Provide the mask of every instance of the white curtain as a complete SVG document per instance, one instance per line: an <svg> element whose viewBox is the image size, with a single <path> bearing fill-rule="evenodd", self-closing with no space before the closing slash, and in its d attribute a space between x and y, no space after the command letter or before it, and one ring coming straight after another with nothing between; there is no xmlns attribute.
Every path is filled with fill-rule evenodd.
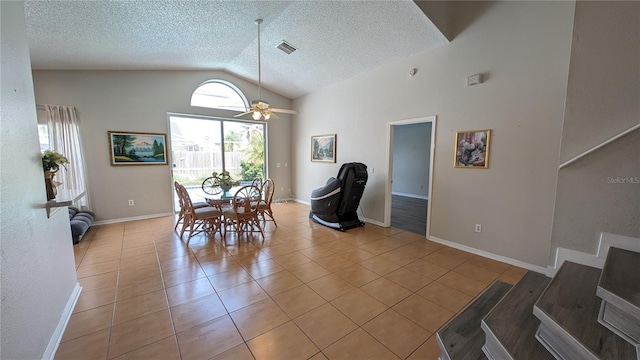
<svg viewBox="0 0 640 360"><path fill-rule="evenodd" d="M88 193L77 202L77 206L84 208L89 208L88 190L86 181L84 161L80 138L78 121L77 120L75 107L60 106L54 105L45 105L47 116L47 123L49 132L50 148L64 155L69 160L69 164L65 164L66 170L62 169L56 173L55 181L63 183L58 187L67 189L84 191Z"/></svg>

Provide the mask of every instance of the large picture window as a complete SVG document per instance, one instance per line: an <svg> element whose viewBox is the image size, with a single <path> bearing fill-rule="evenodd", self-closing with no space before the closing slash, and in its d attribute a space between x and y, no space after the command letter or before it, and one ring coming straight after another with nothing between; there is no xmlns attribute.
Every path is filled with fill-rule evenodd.
<svg viewBox="0 0 640 360"><path fill-rule="evenodd" d="M174 181L177 181L189 189L198 189L204 180L211 176L212 172L228 171L233 179L247 184L257 177L265 179L265 124L248 121L239 121L197 116L179 115L170 115L171 161Z"/></svg>

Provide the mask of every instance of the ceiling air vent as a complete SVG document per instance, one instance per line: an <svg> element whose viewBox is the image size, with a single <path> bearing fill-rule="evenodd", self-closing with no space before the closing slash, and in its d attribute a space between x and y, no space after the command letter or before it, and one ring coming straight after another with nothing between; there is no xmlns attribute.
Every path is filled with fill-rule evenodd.
<svg viewBox="0 0 640 360"><path fill-rule="evenodd" d="M277 48L287 54L290 54L296 51L297 49L290 44L283 40L277 47Z"/></svg>

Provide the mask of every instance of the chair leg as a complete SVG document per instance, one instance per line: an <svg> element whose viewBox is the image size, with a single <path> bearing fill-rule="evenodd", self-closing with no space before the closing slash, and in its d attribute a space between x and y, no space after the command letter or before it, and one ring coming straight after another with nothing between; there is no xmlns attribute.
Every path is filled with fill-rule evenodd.
<svg viewBox="0 0 640 360"><path fill-rule="evenodd" d="M190 222L190 226L189 235L186 243L187 247L189 243L191 238L194 234L194 232L195 219L192 219ZM195 227L195 231L196 230L200 229L201 224L199 224L199 225Z"/></svg>
<svg viewBox="0 0 640 360"><path fill-rule="evenodd" d="M261 226L260 227L259 219L256 218L255 225L257 227L261 234L263 239L265 238L264 235L264 233Z"/></svg>
<svg viewBox="0 0 640 360"><path fill-rule="evenodd" d="M178 225L182 222L184 225L184 211L181 207L179 214L178 213L178 218L174 227L174 230L177 231L177 229Z"/></svg>
<svg viewBox="0 0 640 360"><path fill-rule="evenodd" d="M273 218L273 214L270 208L269 210L268 208L267 213L271 219L274 223L274 225L277 227L278 226L276 221L275 220L274 216Z"/></svg>
<svg viewBox="0 0 640 360"><path fill-rule="evenodd" d="M190 217L186 216L185 217L183 220L183 225L180 234L180 238L183 239L183 237L185 230L187 226L187 222L189 221L189 222L191 221Z"/></svg>

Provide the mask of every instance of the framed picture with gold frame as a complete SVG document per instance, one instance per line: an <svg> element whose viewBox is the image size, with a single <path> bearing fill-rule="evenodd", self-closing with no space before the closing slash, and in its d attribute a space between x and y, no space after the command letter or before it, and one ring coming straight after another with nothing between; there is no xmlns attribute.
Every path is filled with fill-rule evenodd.
<svg viewBox="0 0 640 360"><path fill-rule="evenodd" d="M126 165L168 165L167 157L166 134L158 133L126 132L112 131L108 131L111 166Z"/></svg>
<svg viewBox="0 0 640 360"><path fill-rule="evenodd" d="M319 135L311 136L311 162L325 162L336 163L336 142L337 141L336 134L331 134L327 135Z"/></svg>
<svg viewBox="0 0 640 360"><path fill-rule="evenodd" d="M454 167L457 168L482 169L487 169L489 162L489 155L491 130L471 130L469 131L462 131L456 132L454 158Z"/></svg>

